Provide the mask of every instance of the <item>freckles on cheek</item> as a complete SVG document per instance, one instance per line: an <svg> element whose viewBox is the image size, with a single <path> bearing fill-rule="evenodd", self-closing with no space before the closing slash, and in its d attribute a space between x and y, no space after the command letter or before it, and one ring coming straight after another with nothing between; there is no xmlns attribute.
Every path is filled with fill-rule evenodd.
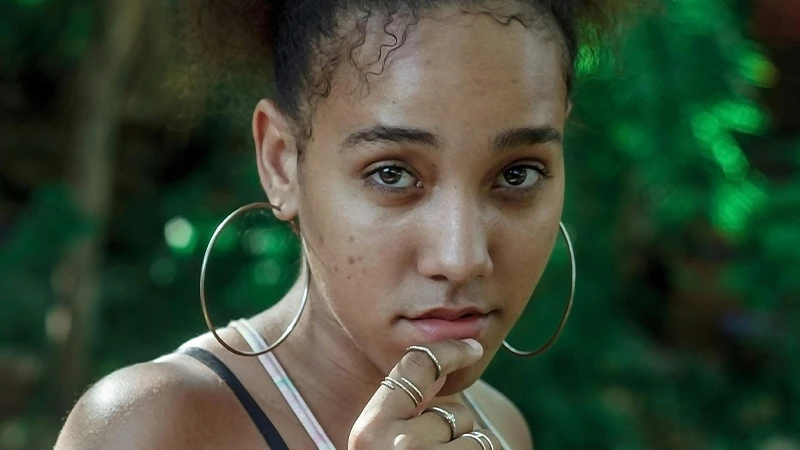
<svg viewBox="0 0 800 450"><path fill-rule="evenodd" d="M354 278L358 279L367 276L367 267L363 263L364 257L354 253L350 253L338 263L333 266L336 267L335 273L340 273L338 268L341 263L342 267L342 270L345 280L349 281Z"/></svg>

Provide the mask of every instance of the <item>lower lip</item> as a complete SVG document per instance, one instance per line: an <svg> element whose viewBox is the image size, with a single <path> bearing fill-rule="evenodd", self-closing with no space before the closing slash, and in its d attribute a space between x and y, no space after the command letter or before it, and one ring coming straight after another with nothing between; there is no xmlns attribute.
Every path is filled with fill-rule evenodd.
<svg viewBox="0 0 800 450"><path fill-rule="evenodd" d="M471 315L454 320L430 319L405 319L425 342L435 342L453 339L479 339L483 332L486 326L488 315L485 314L481 315Z"/></svg>

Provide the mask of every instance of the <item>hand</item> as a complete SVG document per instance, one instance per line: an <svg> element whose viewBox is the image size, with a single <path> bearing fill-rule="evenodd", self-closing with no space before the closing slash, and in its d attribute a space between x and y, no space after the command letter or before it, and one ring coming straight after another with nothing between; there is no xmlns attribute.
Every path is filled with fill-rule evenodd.
<svg viewBox="0 0 800 450"><path fill-rule="evenodd" d="M470 339L438 342L425 346L433 353L442 370L437 380L437 368L432 358L423 351L409 351L391 371L388 378L395 380L381 385L363 410L350 433L348 450L404 449L481 450L500 450L500 445L496 437L484 429L479 432L487 437L465 434L473 431L474 422L468 407L456 402L436 405L455 417L455 430L451 428L445 413L425 410L426 406L441 388L447 375L476 363L482 355L483 349L477 341ZM419 393L425 393L424 398L418 405Z"/></svg>

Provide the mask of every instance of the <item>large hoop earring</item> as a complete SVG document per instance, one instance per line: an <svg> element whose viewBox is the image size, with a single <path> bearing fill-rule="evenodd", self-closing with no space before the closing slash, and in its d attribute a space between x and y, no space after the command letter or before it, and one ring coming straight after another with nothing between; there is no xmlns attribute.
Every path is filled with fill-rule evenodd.
<svg viewBox="0 0 800 450"><path fill-rule="evenodd" d="M563 222L559 222L559 229L565 240L568 248L571 266L571 281L569 297L564 313L557 329L545 344L538 348L532 351L522 351L517 349L504 340L503 345L508 351L518 356L527 357L539 355L549 348L556 340L562 331L569 317L573 305L576 282L576 263L572 243L569 235Z"/></svg>
<svg viewBox="0 0 800 450"><path fill-rule="evenodd" d="M308 299L309 287L311 273L307 258L303 258L305 263L306 275L306 280L300 306L297 312L287 328L281 336L273 343L261 351L257 352L247 352L236 349L225 342L217 332L208 312L206 299L205 282L208 262L211 251L218 237L225 227L235 218L242 213L257 209L269 209L280 212L280 208L267 202L260 202L258 203L253 203L240 207L225 218L216 229L211 238L205 252L203 259L201 268L199 288L200 294L201 306L207 327L217 341L227 350L239 356L252 357L256 357L267 353L273 350L284 341L295 328L305 308ZM293 230L297 231L296 226L292 223Z"/></svg>

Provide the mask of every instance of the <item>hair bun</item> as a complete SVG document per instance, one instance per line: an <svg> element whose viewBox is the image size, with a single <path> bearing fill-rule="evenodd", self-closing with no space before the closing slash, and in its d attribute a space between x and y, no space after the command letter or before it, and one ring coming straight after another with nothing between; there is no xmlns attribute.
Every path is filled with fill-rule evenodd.
<svg viewBox="0 0 800 450"><path fill-rule="evenodd" d="M613 27L615 23L629 19L635 15L640 16L644 13L651 12L658 3L658 0L575 0L576 12L577 17L581 23L597 27Z"/></svg>
<svg viewBox="0 0 800 450"><path fill-rule="evenodd" d="M195 118L207 112L238 110L240 101L252 101L251 93L262 96L272 77L270 61L278 20L288 0L182 0L177 3L175 45L184 59L178 63L180 69L169 75L167 83L171 92L178 96L189 117ZM208 94L213 92L221 92L209 99Z"/></svg>
<svg viewBox="0 0 800 450"><path fill-rule="evenodd" d="M624 31L634 25L637 19L654 12L659 4L659 0L574 0L574 12L578 27L579 39L582 44L593 48L602 47L610 42L616 42L624 35Z"/></svg>
<svg viewBox="0 0 800 450"><path fill-rule="evenodd" d="M189 6L192 17L196 22L196 28L195 32L199 33L200 40L209 48L205 50L237 53L244 57L249 56L261 57L270 52L275 36L276 24L285 4L285 0L188 0Z"/></svg>

